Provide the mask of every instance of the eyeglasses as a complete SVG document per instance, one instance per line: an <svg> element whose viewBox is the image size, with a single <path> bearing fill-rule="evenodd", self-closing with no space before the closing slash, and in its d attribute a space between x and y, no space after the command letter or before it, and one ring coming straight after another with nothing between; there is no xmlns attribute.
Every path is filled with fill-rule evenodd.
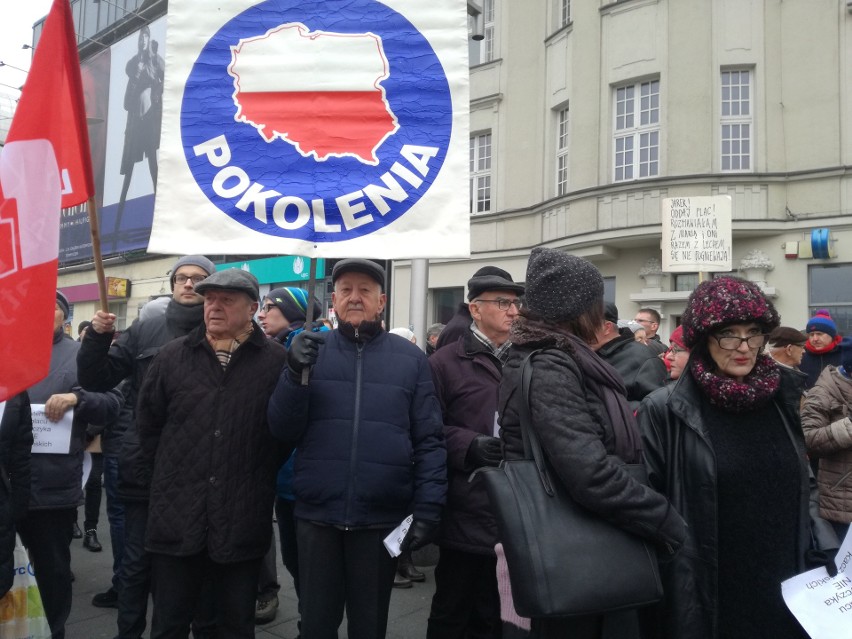
<svg viewBox="0 0 852 639"><path fill-rule="evenodd" d="M720 348L724 350L737 350L743 342L746 342L749 348L756 349L765 345L768 335L766 334L758 334L746 337L730 336L725 336L711 335L718 343Z"/></svg>
<svg viewBox="0 0 852 639"><path fill-rule="evenodd" d="M641 319L636 318L636 319L632 320L638 323L644 324L645 323L652 324L657 323L653 321L645 319Z"/></svg>
<svg viewBox="0 0 852 639"><path fill-rule="evenodd" d="M260 311L261 311L268 314L273 308L276 308L276 305L272 303L268 303L260 307Z"/></svg>
<svg viewBox="0 0 852 639"><path fill-rule="evenodd" d="M690 349L682 348L680 347L675 345L671 345L669 351L674 355L676 355L680 353L688 353Z"/></svg>
<svg viewBox="0 0 852 639"><path fill-rule="evenodd" d="M207 276L203 275L198 275L188 276L183 274L179 274L175 276L175 283L181 285L185 284L190 279L194 286L205 280Z"/></svg>
<svg viewBox="0 0 852 639"><path fill-rule="evenodd" d="M511 300L504 298L498 298L494 299L477 299L473 301L476 303L496 303L500 311L507 311L513 304L517 310L521 310L523 306L522 300L518 299Z"/></svg>

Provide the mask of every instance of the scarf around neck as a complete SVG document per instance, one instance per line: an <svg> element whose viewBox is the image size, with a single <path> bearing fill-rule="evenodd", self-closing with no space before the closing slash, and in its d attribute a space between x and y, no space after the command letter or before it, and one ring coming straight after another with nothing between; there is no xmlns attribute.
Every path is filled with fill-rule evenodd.
<svg viewBox="0 0 852 639"><path fill-rule="evenodd" d="M253 326L251 323L246 330L233 338L218 339L206 331L206 338L213 350L223 369L227 368L233 354L241 344L245 342L251 335L253 331Z"/></svg>
<svg viewBox="0 0 852 639"><path fill-rule="evenodd" d="M509 340L498 346L483 333L477 326L475 322L472 322L470 326L470 331L477 340L488 349L495 358L503 364L507 361L511 344Z"/></svg>
<svg viewBox="0 0 852 639"><path fill-rule="evenodd" d="M740 382L732 378L716 374L704 359L697 357L693 358L690 368L692 375L699 387L713 405L723 410L736 413L759 408L768 402L779 391L781 378L780 370L772 358L765 354L760 354L752 371Z"/></svg>
<svg viewBox="0 0 852 639"><path fill-rule="evenodd" d="M842 339L841 335L837 335L832 341L829 345L823 348L819 348L812 346L811 342L807 341L805 344L805 349L812 354L817 355L822 355L828 353L832 351L841 343Z"/></svg>
<svg viewBox="0 0 852 639"><path fill-rule="evenodd" d="M183 335L187 334L204 322L204 303L189 305L181 304L173 299L168 302L165 311L167 322L178 329L178 334Z"/></svg>

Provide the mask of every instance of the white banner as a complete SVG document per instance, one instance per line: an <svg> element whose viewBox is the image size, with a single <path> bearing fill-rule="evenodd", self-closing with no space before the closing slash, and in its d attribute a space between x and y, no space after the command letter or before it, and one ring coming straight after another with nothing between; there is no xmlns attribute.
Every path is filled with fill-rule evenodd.
<svg viewBox="0 0 852 639"><path fill-rule="evenodd" d="M291 254L319 257L425 258L469 256L469 201L468 60L466 3L454 0L224 0L204 3L203 11L193 0L173 0L169 3L163 119L157 192L150 253Z"/></svg>
<svg viewBox="0 0 852 639"><path fill-rule="evenodd" d="M662 271L667 272L727 272L732 270L732 201L729 195L671 198L662 201Z"/></svg>

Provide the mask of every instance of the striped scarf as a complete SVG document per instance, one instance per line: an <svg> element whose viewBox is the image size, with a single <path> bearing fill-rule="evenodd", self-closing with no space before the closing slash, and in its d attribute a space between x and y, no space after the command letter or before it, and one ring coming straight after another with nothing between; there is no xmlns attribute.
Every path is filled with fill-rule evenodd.
<svg viewBox="0 0 852 639"><path fill-rule="evenodd" d="M217 339L207 331L206 335L207 341L212 347L217 358L224 369L226 369L230 361L233 354L242 343L246 341L253 331L253 326L250 324L246 330L233 338Z"/></svg>
<svg viewBox="0 0 852 639"><path fill-rule="evenodd" d="M470 328L471 331L475 337L491 351L491 352L500 362L505 364L508 358L509 350L511 346L511 342L508 340L499 346L495 345L485 334L480 331L474 322L472 322Z"/></svg>

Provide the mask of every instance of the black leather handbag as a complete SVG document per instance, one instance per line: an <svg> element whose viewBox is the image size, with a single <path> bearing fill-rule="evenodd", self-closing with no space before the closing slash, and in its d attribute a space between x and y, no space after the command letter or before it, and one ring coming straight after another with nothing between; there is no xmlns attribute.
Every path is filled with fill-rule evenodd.
<svg viewBox="0 0 852 639"><path fill-rule="evenodd" d="M531 353L523 363L522 372L523 399L520 419L525 455L525 459L505 461L497 468L482 468L475 472L485 484L506 558L515 610L522 616L532 618L561 617L598 614L643 606L659 601L663 595L656 553L653 547L637 536L608 522L575 502L557 479L552 482L537 436L532 428L529 406L529 389L532 372ZM637 479L647 484L646 468L639 464L626 464L625 468Z"/></svg>

